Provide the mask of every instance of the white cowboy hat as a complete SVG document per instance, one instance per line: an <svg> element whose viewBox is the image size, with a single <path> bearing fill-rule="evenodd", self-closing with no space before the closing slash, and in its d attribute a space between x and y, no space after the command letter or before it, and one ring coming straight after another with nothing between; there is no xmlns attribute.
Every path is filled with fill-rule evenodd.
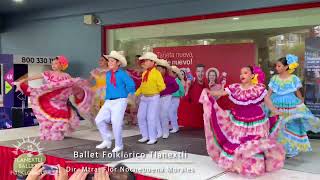
<svg viewBox="0 0 320 180"><path fill-rule="evenodd" d="M209 68L206 72L206 78L209 79L209 74L212 70L213 71L216 73L216 79L220 78L219 77L219 70L217 68L211 67L213 68Z"/></svg>
<svg viewBox="0 0 320 180"><path fill-rule="evenodd" d="M157 63L158 66L162 66L168 68L166 69L171 69L171 67L167 60L161 59L159 59Z"/></svg>
<svg viewBox="0 0 320 180"><path fill-rule="evenodd" d="M149 60L153 61L157 63L159 60L156 54L152 52L145 52L140 58L139 56L139 60Z"/></svg>
<svg viewBox="0 0 320 180"><path fill-rule="evenodd" d="M112 58L117 60L121 63L121 67L125 67L127 66L127 62L125 56L124 57L124 52L122 51L111 51L109 55L102 55L107 59Z"/></svg>
<svg viewBox="0 0 320 180"><path fill-rule="evenodd" d="M184 78L180 69L176 66L171 66L171 70L178 75L179 79L184 79Z"/></svg>

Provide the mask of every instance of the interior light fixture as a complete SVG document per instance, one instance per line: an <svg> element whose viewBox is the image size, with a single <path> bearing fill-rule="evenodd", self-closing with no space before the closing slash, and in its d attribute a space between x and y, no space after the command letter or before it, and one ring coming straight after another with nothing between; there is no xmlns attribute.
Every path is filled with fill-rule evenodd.
<svg viewBox="0 0 320 180"><path fill-rule="evenodd" d="M239 20L241 18L237 17L233 17L232 20Z"/></svg>
<svg viewBox="0 0 320 180"><path fill-rule="evenodd" d="M21 3L25 0L12 0L17 3Z"/></svg>

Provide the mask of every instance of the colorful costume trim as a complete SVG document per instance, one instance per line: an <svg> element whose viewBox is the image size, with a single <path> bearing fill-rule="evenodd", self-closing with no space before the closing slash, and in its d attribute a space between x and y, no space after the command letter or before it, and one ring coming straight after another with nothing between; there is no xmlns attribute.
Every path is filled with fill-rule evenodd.
<svg viewBox="0 0 320 180"><path fill-rule="evenodd" d="M79 112L86 113L90 112L90 106L92 106L93 94L89 87L85 85L85 81L78 78L72 78L69 76L64 76L64 81L62 76L58 77L52 76L54 72L51 71L43 73L45 78L49 82L37 88L28 87L25 83L21 84L24 94L30 94L31 106L40 126L40 138L43 140L60 140L64 139L64 135L70 133L76 129L79 125L79 118L74 110L70 107L68 103L68 99L71 95L75 95L75 100L78 107Z"/></svg>
<svg viewBox="0 0 320 180"><path fill-rule="evenodd" d="M226 88L225 89L229 96L229 99L234 103L238 105L245 105L254 104L259 102L262 101L267 93L267 90L266 90L264 85L262 84L258 84L253 87L255 88L245 89L247 90L242 89L240 84L233 84Z"/></svg>
<svg viewBox="0 0 320 180"><path fill-rule="evenodd" d="M279 134L278 141L283 144L286 150L287 156L291 157L297 155L300 151L305 152L312 150L306 131L320 132L320 122L319 118L315 117L311 112L295 94L295 93L302 85L299 78L295 75L291 75L288 79L282 80L277 74L271 78L269 85L273 92L271 98L273 103L283 114L283 118L281 124L281 129Z"/></svg>
<svg viewBox="0 0 320 180"><path fill-rule="evenodd" d="M200 102L203 104L204 112L203 118L204 118L206 142L208 154L221 168L239 173L246 176L258 176L265 173L281 169L283 167L285 158L285 152L283 146L276 141L277 134L280 127L278 117L273 117L269 118L265 117L262 110L258 112L264 115L255 116L257 117L256 121L247 123L244 120L249 114L243 114L241 120L234 117L230 111L226 111L220 108L213 97L209 98L206 91L203 91L200 98ZM242 106L248 108L247 109L260 107L260 103L254 104L247 103L249 105L239 105L240 109L236 107L233 111L240 111ZM264 96L264 90L254 86L254 92L260 92L260 96ZM257 96L255 98L251 97L248 99L264 99ZM232 97L236 97L234 93ZM263 117L259 119L258 117Z"/></svg>

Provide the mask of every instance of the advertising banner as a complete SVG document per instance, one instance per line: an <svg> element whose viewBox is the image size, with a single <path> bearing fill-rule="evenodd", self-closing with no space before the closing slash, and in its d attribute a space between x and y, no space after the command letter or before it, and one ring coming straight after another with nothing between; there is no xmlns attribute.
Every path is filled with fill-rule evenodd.
<svg viewBox="0 0 320 180"><path fill-rule="evenodd" d="M179 124L187 127L202 128L203 126L203 111L202 106L199 102L199 98L203 88L218 89L223 87L225 83L228 85L239 81L241 67L252 65L254 64L256 57L256 46L252 43L242 43L238 44L207 45L169 47L158 47L153 49L160 59L167 59L171 64L180 68L184 74L186 83L186 90L187 92L185 97L181 99L178 115L179 117ZM219 98L218 102L221 106L225 107L230 104L226 98Z"/></svg>
<svg viewBox="0 0 320 180"><path fill-rule="evenodd" d="M305 88L306 86L305 95L305 103L315 116L316 116L320 117L320 37L312 37L314 38L310 38L306 39L305 46L305 59L304 63L305 75Z"/></svg>

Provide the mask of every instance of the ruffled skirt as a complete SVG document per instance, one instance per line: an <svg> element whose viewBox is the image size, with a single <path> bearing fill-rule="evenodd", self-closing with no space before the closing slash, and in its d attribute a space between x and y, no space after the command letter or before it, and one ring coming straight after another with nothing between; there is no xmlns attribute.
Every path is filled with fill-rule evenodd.
<svg viewBox="0 0 320 180"><path fill-rule="evenodd" d="M285 157L285 152L283 146L276 141L276 139L280 126L279 122L277 117L270 118L263 118L259 121L247 123L242 122L236 119L230 111L225 111L221 109L213 98L209 98L204 90L199 100L203 104L204 112L203 119L204 119L206 142L207 150L209 155L220 167L230 171L236 172L245 176L258 176L268 172L274 171L283 168Z"/></svg>
<svg viewBox="0 0 320 180"><path fill-rule="evenodd" d="M32 88L25 84L24 83L20 85L21 88L25 94L30 96L31 106L36 117L39 123L40 129L40 138L43 140L60 140L64 139L64 135L73 132L79 125L79 118L74 110L69 106L68 102L68 98L72 95L74 95L76 104L79 112L85 113L89 112L93 102L93 93L90 88L91 87L86 86L84 81L80 79L76 78L74 79L70 79L55 83L49 83L42 86L38 88Z"/></svg>
<svg viewBox="0 0 320 180"><path fill-rule="evenodd" d="M274 96L276 95L271 96L273 102L275 106L279 108L280 111L284 113L283 118L281 122L281 129L279 133L278 141L283 144L286 150L287 157L292 157L296 155L300 152L305 152L312 151L311 145L307 135L307 131L311 131L316 133L320 131L320 122L319 118L315 117L307 107L293 94L289 94L282 96Z"/></svg>

